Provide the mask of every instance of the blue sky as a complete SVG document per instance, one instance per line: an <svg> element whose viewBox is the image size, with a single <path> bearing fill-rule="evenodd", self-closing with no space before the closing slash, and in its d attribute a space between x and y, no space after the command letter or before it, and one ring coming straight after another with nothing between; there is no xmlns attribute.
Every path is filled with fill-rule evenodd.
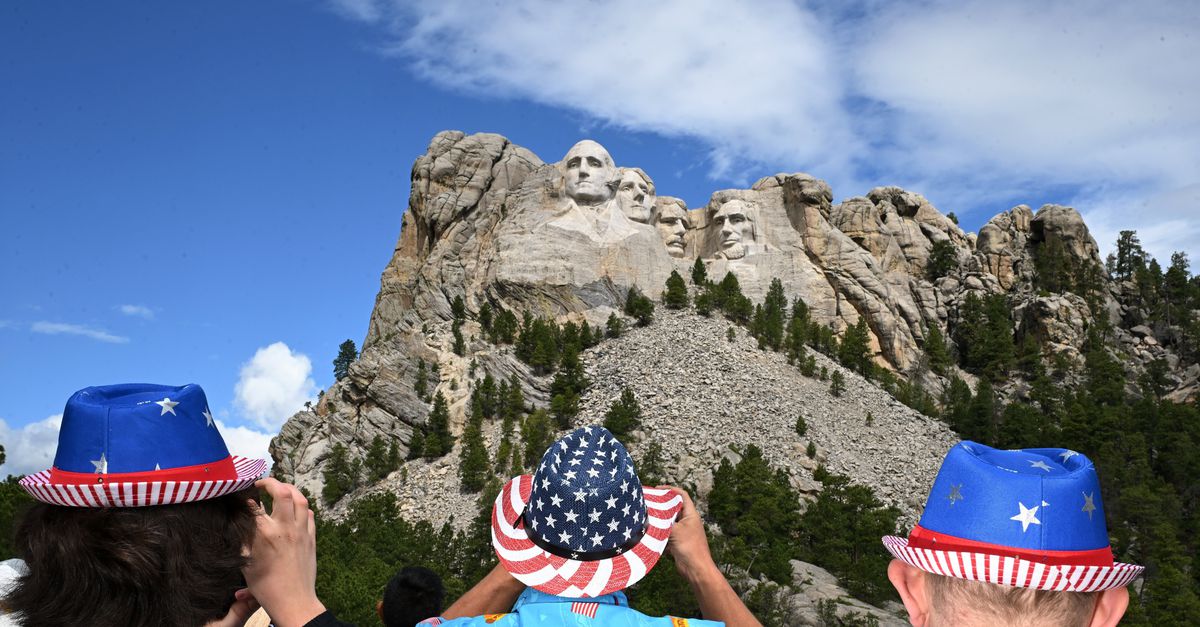
<svg viewBox="0 0 1200 627"><path fill-rule="evenodd" d="M332 381L331 361L341 340L363 338L379 278L399 233L413 162L438 130L497 131L552 162L583 136L605 143L620 164L641 166L654 177L660 192L703 205L711 192L781 171L806 171L830 181L839 200L893 183L924 194L971 229L1016 204L1071 203L1085 213L1103 247L1123 228L1137 228L1153 252L1164 260L1174 248L1200 254L1200 135L1197 9L1168 2L1135 11L1117 4L1067 2L1049 11L1031 3L922 3L665 2L650 10L635 3L411 3L387 0L340 0L331 2L147 3L12 2L0 6L0 211L0 441L9 451L8 472L36 471L54 446L55 417L72 391L89 385L129 381L202 384L236 449L259 450L289 412Z"/></svg>

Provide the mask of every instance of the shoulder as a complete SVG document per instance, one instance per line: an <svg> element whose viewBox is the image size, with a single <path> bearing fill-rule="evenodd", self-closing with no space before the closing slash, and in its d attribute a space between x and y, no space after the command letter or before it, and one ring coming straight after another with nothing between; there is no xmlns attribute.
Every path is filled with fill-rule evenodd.
<svg viewBox="0 0 1200 627"><path fill-rule="evenodd" d="M517 624L515 620L515 614L490 614L481 616L450 619L445 619L438 617L429 618L417 623L416 627L471 627L493 625L497 627L506 627Z"/></svg>
<svg viewBox="0 0 1200 627"><path fill-rule="evenodd" d="M653 617L643 614L632 608L626 607L610 607L605 608L605 613L612 617L618 614L623 614L630 619L630 624L649 627L724 627L724 623L699 619L670 616Z"/></svg>

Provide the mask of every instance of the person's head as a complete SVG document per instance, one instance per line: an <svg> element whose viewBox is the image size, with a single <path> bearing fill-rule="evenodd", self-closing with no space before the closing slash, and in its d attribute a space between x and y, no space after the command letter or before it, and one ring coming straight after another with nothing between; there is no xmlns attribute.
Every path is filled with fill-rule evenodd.
<svg viewBox="0 0 1200 627"><path fill-rule="evenodd" d="M385 627L412 627L422 620L440 615L443 608L445 592L441 579L435 572L423 567L408 566L398 571L388 583L382 599L377 606L377 612Z"/></svg>
<svg viewBox="0 0 1200 627"><path fill-rule="evenodd" d="M18 525L15 548L29 569L3 601L29 625L66 624L191 627L224 617L234 599L234 592L244 585L241 570L256 530L253 485L265 469L265 461L231 456L216 428L202 389L195 385L177 386L129 384L88 388L73 394L64 410L53 467L21 479L20 484L36 501Z"/></svg>
<svg viewBox="0 0 1200 627"><path fill-rule="evenodd" d="M690 224L686 208L682 201L677 199L668 199L659 201L655 225L670 256L678 258L686 255L686 243L685 236Z"/></svg>
<svg viewBox="0 0 1200 627"><path fill-rule="evenodd" d="M755 223L757 217L753 206L746 201L735 199L723 203L714 214L712 221L719 232L720 238L720 252L728 259L739 259L746 256L747 252L757 239L757 233Z"/></svg>
<svg viewBox="0 0 1200 627"><path fill-rule="evenodd" d="M656 191L653 183L647 174L639 168L621 168L616 194L616 198L621 211L632 221L646 224L650 223L655 203Z"/></svg>
<svg viewBox="0 0 1200 627"><path fill-rule="evenodd" d="M596 597L618 591L636 583L658 563L677 514L683 506L683 497L668 489L642 486L625 447L604 427L587 427L574 430L550 446L534 474L515 477L502 488L493 508L492 539L500 564L516 579L541 593L573 598Z"/></svg>
<svg viewBox="0 0 1200 627"><path fill-rule="evenodd" d="M566 194L579 204L589 206L599 204L612 198L614 193L614 185L616 178L616 168L612 158L604 147L592 140L582 140L574 145L567 153L560 165L564 180Z"/></svg>
<svg viewBox="0 0 1200 627"><path fill-rule="evenodd" d="M895 558L887 573L907 609L911 623L920 627L1098 626L1118 624L1129 602L1125 587L1142 573L1142 567L1114 561L1106 530L1097 474L1088 458L1068 449L997 450L974 442L962 442L949 450L930 493L920 521L907 538L884 537L884 545Z"/></svg>

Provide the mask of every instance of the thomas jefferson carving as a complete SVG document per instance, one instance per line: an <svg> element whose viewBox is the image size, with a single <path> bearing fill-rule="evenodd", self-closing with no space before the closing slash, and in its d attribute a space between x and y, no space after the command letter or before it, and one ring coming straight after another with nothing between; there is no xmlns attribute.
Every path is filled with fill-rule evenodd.
<svg viewBox="0 0 1200 627"><path fill-rule="evenodd" d="M655 187L649 176L639 168L621 168L616 193L616 199L623 213L631 220L645 224L650 224L656 197Z"/></svg>

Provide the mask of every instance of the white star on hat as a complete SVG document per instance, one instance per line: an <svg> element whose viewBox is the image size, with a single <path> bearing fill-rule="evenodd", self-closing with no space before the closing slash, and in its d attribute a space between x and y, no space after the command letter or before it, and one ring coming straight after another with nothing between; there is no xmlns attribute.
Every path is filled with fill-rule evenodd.
<svg viewBox="0 0 1200 627"><path fill-rule="evenodd" d="M174 402L169 399L169 397L165 397L164 400L153 402L162 408L159 416L169 413L173 415L177 415L174 408L180 402Z"/></svg>
<svg viewBox="0 0 1200 627"><path fill-rule="evenodd" d="M594 509L588 514L589 516L590 522L598 522L601 515L601 513Z"/></svg>
<svg viewBox="0 0 1200 627"><path fill-rule="evenodd" d="M102 454L99 460L92 460L91 462L95 467L94 472L98 474L107 474L108 470L108 463L106 459L105 453L102 452Z"/></svg>
<svg viewBox="0 0 1200 627"><path fill-rule="evenodd" d="M569 540L571 536L565 531L564 531L560 533L560 542L565 545Z"/></svg>
<svg viewBox="0 0 1200 627"><path fill-rule="evenodd" d="M591 539L593 543L593 545L599 545L603 539L603 538L599 533L595 533L593 537Z"/></svg>
<svg viewBox="0 0 1200 627"><path fill-rule="evenodd" d="M215 427L213 417L208 408L206 407L205 411L201 413L206 419L206 426L211 427Z"/></svg>
<svg viewBox="0 0 1200 627"><path fill-rule="evenodd" d="M1085 512L1089 514L1089 520L1091 520L1093 516L1093 512L1097 509L1094 503L1094 492L1091 494L1083 493L1085 503L1081 511Z"/></svg>
<svg viewBox="0 0 1200 627"><path fill-rule="evenodd" d="M599 473L596 469L592 468L585 471L587 472L585 473L589 475L589 477L594 478L598 477Z"/></svg>
<svg viewBox="0 0 1200 627"><path fill-rule="evenodd" d="M1062 458L1063 464L1069 459L1074 456L1079 455L1079 453L1072 450L1066 450L1058 455Z"/></svg>
<svg viewBox="0 0 1200 627"><path fill-rule="evenodd" d="M573 493L576 498L576 501L584 501L587 494L583 489L580 489Z"/></svg>
<svg viewBox="0 0 1200 627"><path fill-rule="evenodd" d="M618 522L616 518L613 518L608 524L609 532L615 532L618 526Z"/></svg>
<svg viewBox="0 0 1200 627"><path fill-rule="evenodd" d="M549 527L554 528L557 521L553 515L552 514L548 516L547 515L546 521Z"/></svg>
<svg viewBox="0 0 1200 627"><path fill-rule="evenodd" d="M557 495L550 495L553 507L559 507L563 499Z"/></svg>
<svg viewBox="0 0 1200 627"><path fill-rule="evenodd" d="M616 507L617 498L615 496L611 496L605 500L607 507L611 509Z"/></svg>
<svg viewBox="0 0 1200 627"><path fill-rule="evenodd" d="M1044 462L1045 461L1039 460L1035 460L1037 461L1030 460L1031 466L1033 467L1042 469L1049 472L1053 469Z"/></svg>
<svg viewBox="0 0 1200 627"><path fill-rule="evenodd" d="M565 521L572 523L577 522L578 515L575 511L569 511L565 513L566 517Z"/></svg>
<svg viewBox="0 0 1200 627"><path fill-rule="evenodd" d="M1010 520L1022 522L1023 532L1026 532L1030 524L1041 524L1040 520L1035 517L1039 506L1035 506L1031 509L1025 507L1023 503L1019 502L1020 513L1010 518Z"/></svg>

